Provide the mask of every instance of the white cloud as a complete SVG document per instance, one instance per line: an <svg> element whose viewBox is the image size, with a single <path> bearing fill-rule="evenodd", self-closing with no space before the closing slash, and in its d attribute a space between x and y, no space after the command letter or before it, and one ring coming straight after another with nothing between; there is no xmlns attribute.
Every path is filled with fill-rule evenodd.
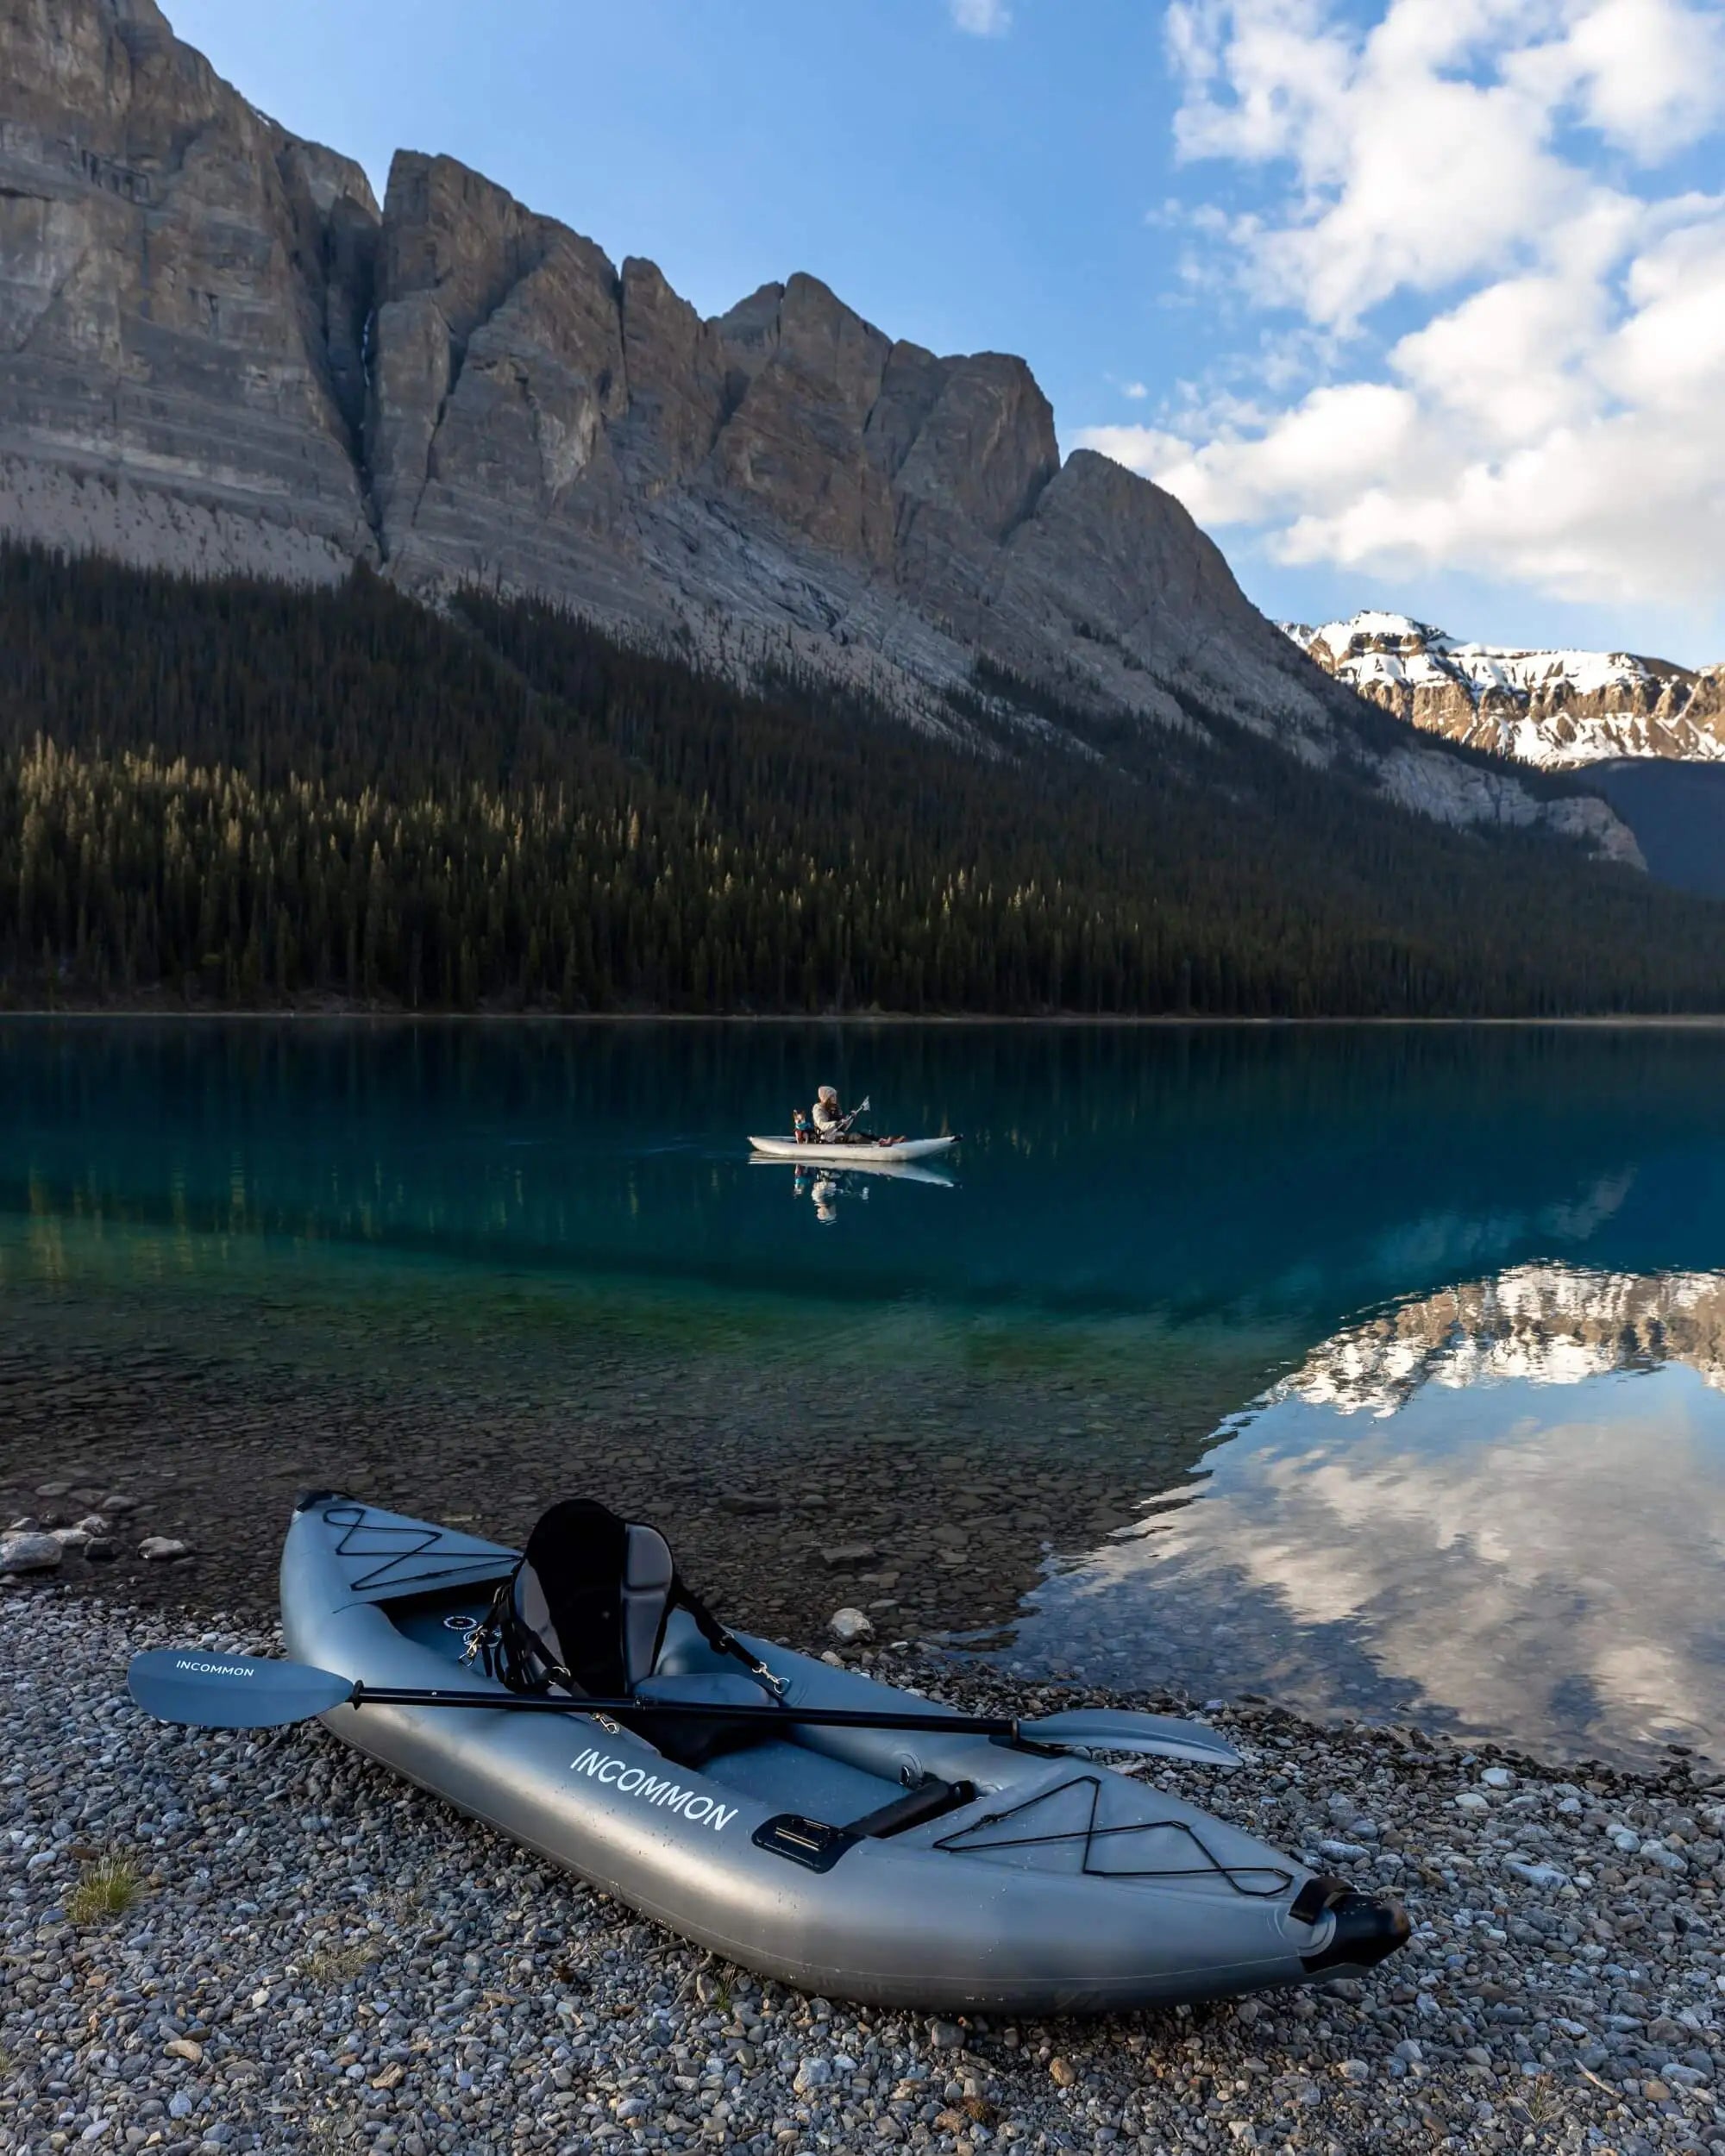
<svg viewBox="0 0 1725 2156"><path fill-rule="evenodd" d="M1571 29L1565 49L1577 72L1590 120L1615 141L1654 160L1672 147L1700 139L1716 123L1722 71L1722 37L1718 17L1686 8L1678 0L1606 0L1581 16Z"/></svg>
<svg viewBox="0 0 1725 2156"><path fill-rule="evenodd" d="M1176 133L1187 160L1222 159L1264 175L1268 203L1194 222L1259 306L1299 318L1254 415L1238 400L1192 399L1158 426L1091 428L1082 437L1180 493L1204 523L1259 528L1274 557L1388 573L1482 571L1582 600L1715 599L1725 595L1725 197L1659 191L1655 167L1725 121L1725 15L1682 0L1394 0L1363 28L1320 0L1173 0L1169 48L1184 81ZM1285 379L1285 354L1303 350L1314 371L1295 389ZM1416 321L1386 340L1377 331L1386 302Z"/></svg>
<svg viewBox="0 0 1725 2156"><path fill-rule="evenodd" d="M1011 27L1012 16L1006 0L949 0L950 14L955 27L967 34L986 37L1003 36Z"/></svg>
<svg viewBox="0 0 1725 2156"><path fill-rule="evenodd" d="M1133 401L1142 401L1147 398L1150 393L1147 385L1141 381L1134 380L1123 384L1123 394L1128 399Z"/></svg>

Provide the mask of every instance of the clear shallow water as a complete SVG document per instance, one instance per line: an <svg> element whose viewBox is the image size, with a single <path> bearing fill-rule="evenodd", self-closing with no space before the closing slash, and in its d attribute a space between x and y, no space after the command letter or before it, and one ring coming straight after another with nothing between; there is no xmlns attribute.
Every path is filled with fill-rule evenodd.
<svg viewBox="0 0 1725 2156"><path fill-rule="evenodd" d="M716 1516L743 1457L819 1489L845 1521L874 1488L965 1522L942 1555L937 1601L875 1582L883 1628L996 1626L987 1645L1026 1669L1266 1693L1299 1705L1439 1720L1553 1751L1626 1754L1672 1739L1717 1749L1725 1727L1725 1626L1716 1618L1725 1494L1725 1032L1672 1031L384 1025L72 1020L0 1025L0 1353L16 1399L38 1363L72 1404L53 1424L0 1422L0 1470L17 1495L60 1435L111 1466L89 1429L116 1416L130 1357L192 1357L209 1382L301 1401L257 1438L259 1474L313 1461L331 1386L363 1385L405 1414L389 1464L428 1510L471 1490L473 1417L506 1403L518 1426L586 1413L638 1432L642 1468L681 1482L697 1517ZM775 1129L827 1076L900 1129L968 1134L938 1177L811 1176L747 1160L744 1133ZM125 1428L187 1484L219 1448L204 1502L229 1505L246 1425L229 1417L202 1448L173 1417ZM587 1454L522 1445L532 1476L566 1485Z"/></svg>

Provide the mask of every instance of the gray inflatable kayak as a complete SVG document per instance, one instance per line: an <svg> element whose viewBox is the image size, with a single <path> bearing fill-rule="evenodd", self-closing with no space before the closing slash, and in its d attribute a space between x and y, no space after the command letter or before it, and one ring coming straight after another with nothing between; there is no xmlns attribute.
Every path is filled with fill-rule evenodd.
<svg viewBox="0 0 1725 2156"><path fill-rule="evenodd" d="M1406 1940L1407 1919L1392 1905L1352 1891L1171 1794L1085 1758L969 1734L798 1726L773 1731L690 1769L596 1715L448 1710L371 1703L336 1708L323 1719L341 1739L706 1949L808 1992L869 2002L1017 2013L1098 2012L1247 1992L1365 1971ZM488 1681L460 1656L516 1551L330 1493L302 1500L283 1551L280 1599L290 1655L374 1686L482 1686ZM737 1637L784 1683L789 1705L931 1712L931 1702L768 1643ZM653 1680L697 1697L704 1679L724 1698L735 1672L681 1611L668 1626Z"/></svg>

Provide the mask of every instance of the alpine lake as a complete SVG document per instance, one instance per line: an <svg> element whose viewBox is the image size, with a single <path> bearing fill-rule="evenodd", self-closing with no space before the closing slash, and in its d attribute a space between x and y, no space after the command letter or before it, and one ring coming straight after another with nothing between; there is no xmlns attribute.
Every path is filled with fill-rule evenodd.
<svg viewBox="0 0 1725 2156"><path fill-rule="evenodd" d="M692 1582L737 1622L817 1645L840 1605L864 1609L879 1639L929 1639L1035 1677L1266 1697L1309 1714L1417 1723L1562 1758L1650 1764L1669 1745L1725 1752L1725 1031L1699 1025L1251 1027L68 1018L0 1022L0 1517L72 1521L111 1493L129 1499L109 1563L69 1557L60 1576L112 1598L266 1616L291 1502L310 1485L518 1539L554 1497L587 1493L665 1527ZM875 1103L875 1129L964 1134L948 1163L909 1173L817 1170L750 1160L747 1134L782 1132L823 1080ZM145 1534L183 1539L191 1557L147 1564L135 1553Z"/></svg>

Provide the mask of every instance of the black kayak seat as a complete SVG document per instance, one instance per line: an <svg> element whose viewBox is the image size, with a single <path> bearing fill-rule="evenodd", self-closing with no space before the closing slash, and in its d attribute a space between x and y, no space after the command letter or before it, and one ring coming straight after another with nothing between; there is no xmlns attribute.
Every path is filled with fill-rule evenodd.
<svg viewBox="0 0 1725 2156"><path fill-rule="evenodd" d="M695 1664L726 1679L723 1702L771 1703L777 1696L753 1661L679 1577L668 1540L653 1526L629 1521L595 1500L571 1499L551 1507L535 1525L516 1570L499 1590L479 1639L486 1670L513 1689L620 1699L637 1695L664 1665L661 1658L674 1623L678 1629L681 1670L689 1669L685 1634L692 1628L702 1649ZM754 1740L754 1728L738 1721L630 1715L619 1710L619 1718L670 1757L691 1765Z"/></svg>
<svg viewBox="0 0 1725 2156"><path fill-rule="evenodd" d="M681 1589L666 1538L652 1526L627 1521L600 1503L572 1499L551 1507L537 1521L512 1575L497 1601L490 1629L505 1681L518 1689L560 1689L600 1696L619 1696L630 1691L656 1667L670 1612Z"/></svg>
<svg viewBox="0 0 1725 2156"><path fill-rule="evenodd" d="M668 1539L653 1526L628 1521L593 1500L569 1500L551 1507L535 1526L507 1589L498 1629L505 1680L519 1688L701 1706L772 1707L780 1701L750 1657L680 1581ZM860 1764L830 1756L815 1731L799 1727L787 1710L782 1733L768 1722L621 1714L618 1718L669 1758L712 1770L742 1790L833 1808L853 1836L889 1837L969 1801L971 1787L922 1776L912 1789Z"/></svg>
<svg viewBox="0 0 1725 2156"><path fill-rule="evenodd" d="M674 1576L673 1555L665 1537L650 1526L623 1522L607 1513L598 1520L586 1515L603 1510L576 1503L553 1508L534 1530L514 1582L515 1614L530 1633L554 1647L560 1664L577 1679L580 1689L604 1696L630 1692L654 1670L662 1640Z"/></svg>

